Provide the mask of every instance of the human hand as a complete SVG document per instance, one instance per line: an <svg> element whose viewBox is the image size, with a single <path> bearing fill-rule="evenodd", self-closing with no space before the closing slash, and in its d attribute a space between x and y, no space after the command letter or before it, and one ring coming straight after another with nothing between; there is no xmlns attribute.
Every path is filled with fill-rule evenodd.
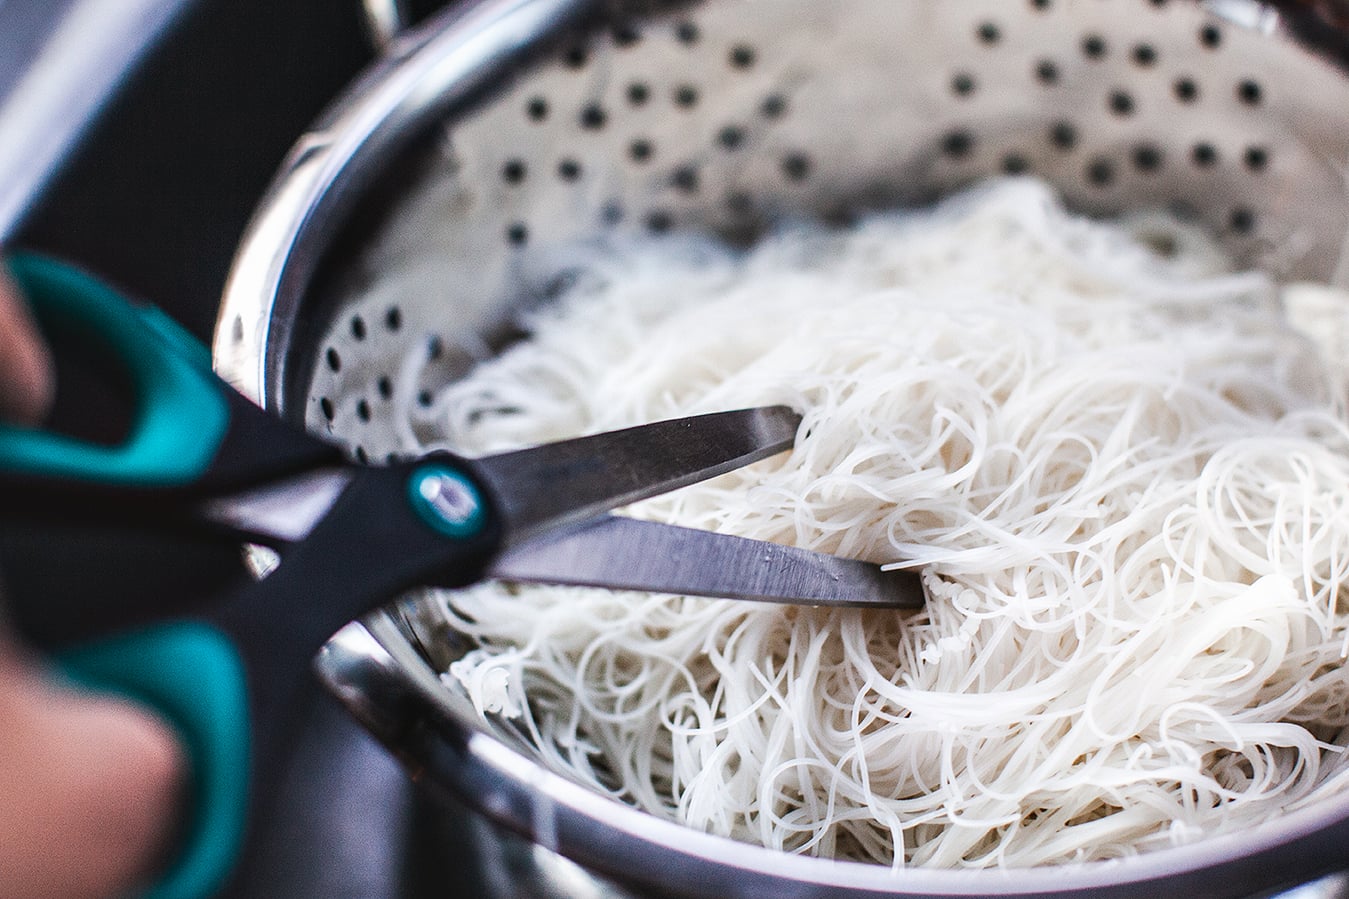
<svg viewBox="0 0 1349 899"><path fill-rule="evenodd" d="M150 881L170 851L187 778L187 760L171 728L151 712L127 700L81 692L64 685L16 640L0 622L0 890L7 899L75 899L121 896ZM0 418L31 424L39 422L55 394L51 362L19 294L0 269Z"/></svg>

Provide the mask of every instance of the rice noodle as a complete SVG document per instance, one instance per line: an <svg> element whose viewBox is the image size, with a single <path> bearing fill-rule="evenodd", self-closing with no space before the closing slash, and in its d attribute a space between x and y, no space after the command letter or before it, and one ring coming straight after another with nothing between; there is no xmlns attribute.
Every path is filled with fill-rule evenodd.
<svg viewBox="0 0 1349 899"><path fill-rule="evenodd" d="M407 413L406 446L433 424L456 450L481 453L657 419L767 403L789 403L805 415L793 452L630 509L631 514L921 569L930 599L922 612L834 610L578 589L486 585L434 597L452 624L480 644L444 676L485 714L515 718L549 766L661 817L782 850L900 866L1017 867L1123 856L1257 824L1349 781L1342 742L1349 717L1349 685L1341 667L1349 640L1340 589L1349 568L1349 458L1342 372L1284 318L1277 286L1261 273L1235 273L1203 235L1157 216L1106 225L1068 215L1041 183L1020 179L991 183L926 212L872 218L845 232L792 228L741 254L696 239L668 238L593 253L569 294L528 321L532 337ZM1152 249L1158 234L1177 247L1169 258Z"/></svg>

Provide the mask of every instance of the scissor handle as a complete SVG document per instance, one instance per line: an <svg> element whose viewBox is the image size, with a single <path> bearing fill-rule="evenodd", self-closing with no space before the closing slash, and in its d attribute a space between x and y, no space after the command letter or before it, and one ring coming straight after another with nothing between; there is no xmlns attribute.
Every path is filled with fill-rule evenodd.
<svg viewBox="0 0 1349 899"><path fill-rule="evenodd" d="M136 408L128 438L118 446L104 446L36 428L0 427L0 467L16 473L107 484L124 484L146 487L186 485L204 477L229 427L230 411L226 397L212 381L209 357L199 358L202 348L157 309L137 309L120 300L111 290L80 272L38 256L18 256L10 262L11 271L26 291L42 329L82 352L114 354L133 391Z"/></svg>
<svg viewBox="0 0 1349 899"><path fill-rule="evenodd" d="M73 374L92 369L97 379L112 382L117 399L130 402L124 436L112 445L39 427L0 424L0 491L6 520L24 522L18 538L24 556L35 561L27 570L61 589L67 606L30 606L31 619L17 621L31 639L49 646L191 610L187 605L244 574L234 535L206 533L193 519L198 502L210 496L233 493L289 473L343 463L340 450L266 414L219 379L212 370L209 351L158 309L134 306L95 278L49 258L21 254L8 262L58 360ZM40 540L80 549L75 564L63 564ZM123 570L140 572L140 579L112 577L113 564L122 558L131 562ZM113 597L115 601L95 605L82 597ZM64 405L65 392L58 386L57 408Z"/></svg>
<svg viewBox="0 0 1349 899"><path fill-rule="evenodd" d="M93 277L46 257L24 254L9 259L9 268L29 299L40 326L49 339L66 349L105 361L127 382L134 407L125 440L109 446L41 429L0 424L0 477L22 476L29 483L40 482L48 494L53 486L65 484L80 498L91 489L141 490L145 498L182 496L243 487L291 471L299 471L341 459L335 447L275 421L221 381L212 371L209 351L170 318L154 307L136 307Z"/></svg>
<svg viewBox="0 0 1349 899"><path fill-rule="evenodd" d="M225 496L293 474L343 463L338 449L264 413L215 376L207 352L164 315L134 307L96 280L51 260L24 255L10 266L55 350L100 354L125 377L134 404L126 439L110 447L40 429L0 426L0 520L47 527L59 536L45 540L27 533L17 563L55 554L45 576L29 577L11 618L23 634L50 649L87 630L125 630L62 656L76 676L141 700L161 711L179 729L193 762L195 809L179 861L151 894L155 899L194 899L214 894L229 876L244 840L250 809L267 795L286 753L293 701L316 650L340 627L416 584L459 586L478 579L501 543L501 527L490 497L479 491L480 515L448 518L422 489L451 480L474 492L473 463L448 455L376 468L351 468L351 482L307 537L285 549L280 567L261 581L226 584L211 603L156 595L175 592L154 575L179 553L209 579L239 559L238 539L203 532L191 515L204 498ZM108 592L102 583L68 591L66 607L46 608L52 582L82 560L67 561L66 537L138 542L150 550L146 586L130 580L131 589L154 600L140 616L156 623L125 631L138 619L115 607L102 616L95 602Z"/></svg>
<svg viewBox="0 0 1349 899"><path fill-rule="evenodd" d="M166 508L223 486L340 459L335 448L280 426L222 383L211 370L209 352L163 313L133 306L94 278L47 258L23 254L9 261L10 271L29 300L41 330L61 353L86 354L113 370L133 396L125 439L111 446L39 428L0 425L0 502L23 534L41 535L41 521L58 524L64 537L80 532L81 522L154 519L149 510ZM256 722L250 721L251 701L246 664L235 639L204 621L179 620L157 623L63 651L57 658L76 681L135 698L159 710L175 726L192 760L193 813L182 829L177 859L149 894L156 899L183 899L213 895L228 878L243 844L249 809ZM48 583L22 584L21 572L11 570L10 600L37 596L10 610L12 621L31 638L58 641L103 616L102 629L113 627L136 610L97 605L111 591L94 576L83 595L64 595L52 609L35 600L61 588L49 581L77 579L86 560L76 557L46 571ZM240 567L238 542L197 540L176 545L163 555L209 578ZM145 610L153 617L170 616L193 597L159 596L152 576L140 592L160 605ZM107 531L124 544L136 526ZM176 535L149 532L145 544Z"/></svg>

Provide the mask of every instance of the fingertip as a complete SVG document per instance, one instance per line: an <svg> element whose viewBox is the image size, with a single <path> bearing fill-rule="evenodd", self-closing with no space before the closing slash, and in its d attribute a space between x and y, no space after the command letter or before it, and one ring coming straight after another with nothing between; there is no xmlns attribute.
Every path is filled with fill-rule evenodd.
<svg viewBox="0 0 1349 899"><path fill-rule="evenodd" d="M40 336L37 326L18 289L0 268L0 419L33 426L42 421L51 407L55 394L54 364L49 351Z"/></svg>

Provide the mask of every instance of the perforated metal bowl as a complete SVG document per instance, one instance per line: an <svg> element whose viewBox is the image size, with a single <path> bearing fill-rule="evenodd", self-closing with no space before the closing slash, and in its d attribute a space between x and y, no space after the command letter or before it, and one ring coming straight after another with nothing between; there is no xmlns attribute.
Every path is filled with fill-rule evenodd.
<svg viewBox="0 0 1349 899"><path fill-rule="evenodd" d="M357 457L375 462L408 449L392 418L396 400L417 400L511 338L515 312L553 296L568 280L566 246L612 233L695 229L746 242L784 217L844 222L866 210L923 203L993 173L1033 173L1055 184L1072 207L1094 214L1165 207L1207 225L1239 260L1289 278L1341 283L1349 212L1344 183L1349 154L1349 44L1335 24L1336 5L1142 0L708 0L698 3L488 0L453 10L392 44L390 58L363 78L298 145L249 229L227 289L215 343L219 371L263 405L345 442ZM1201 894L1248 894L1341 866L1349 842L1349 798L1331 799L1257 830L1117 862L1021 871L904 871L784 855L684 829L616 804L543 769L513 730L488 724L435 676L462 647L413 602L343 631L320 660L324 678L366 724L424 776L539 844L646 890L708 896L782 896L1195 891ZM415 353L433 362L407 375L400 361Z"/></svg>

